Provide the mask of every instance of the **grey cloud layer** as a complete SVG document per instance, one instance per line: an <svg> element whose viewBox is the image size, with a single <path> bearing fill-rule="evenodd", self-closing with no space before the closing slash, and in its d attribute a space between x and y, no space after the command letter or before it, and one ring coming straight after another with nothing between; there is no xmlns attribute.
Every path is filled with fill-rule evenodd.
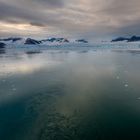
<svg viewBox="0 0 140 140"><path fill-rule="evenodd" d="M39 2L43 3L41 4L46 4L53 7L63 7L65 3L65 1L61 0L40 0ZM39 1L37 0L36 0L37 2Z"/></svg>
<svg viewBox="0 0 140 140"><path fill-rule="evenodd" d="M0 0L0 22L4 24L28 24L32 26L37 26L40 30L40 35L42 31L41 27L45 29L48 34L63 34L67 36L81 36L85 37L90 38L98 36L108 36L136 34L140 34L139 26L140 24L140 1L138 0L81 0Z"/></svg>

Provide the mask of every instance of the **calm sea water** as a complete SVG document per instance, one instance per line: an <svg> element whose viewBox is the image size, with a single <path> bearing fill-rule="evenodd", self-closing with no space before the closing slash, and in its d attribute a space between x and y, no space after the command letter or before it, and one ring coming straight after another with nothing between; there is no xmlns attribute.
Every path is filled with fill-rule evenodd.
<svg viewBox="0 0 140 140"><path fill-rule="evenodd" d="M84 50L45 50L40 53L24 53L24 51L19 51L1 52L0 57L0 140L93 140L139 140L140 138L140 53L136 51L126 51L96 50Z"/></svg>

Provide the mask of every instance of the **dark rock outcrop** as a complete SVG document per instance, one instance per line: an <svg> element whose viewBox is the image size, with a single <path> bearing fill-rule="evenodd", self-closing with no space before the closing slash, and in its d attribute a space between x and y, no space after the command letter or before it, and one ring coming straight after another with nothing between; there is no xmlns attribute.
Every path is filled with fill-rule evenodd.
<svg viewBox="0 0 140 140"><path fill-rule="evenodd" d="M56 41L62 43L69 43L69 40L65 38L57 38Z"/></svg>
<svg viewBox="0 0 140 140"><path fill-rule="evenodd" d="M140 41L140 37L138 36L133 36L130 38L120 37L112 40L111 42L125 41L129 42L133 42Z"/></svg>
<svg viewBox="0 0 140 140"><path fill-rule="evenodd" d="M12 38L8 38L0 39L0 41L10 41L15 42L21 40L23 38L16 38L10 37Z"/></svg>
<svg viewBox="0 0 140 140"><path fill-rule="evenodd" d="M29 38L26 39L24 44L30 45L34 45L41 44L41 41L39 41Z"/></svg>
<svg viewBox="0 0 140 140"><path fill-rule="evenodd" d="M1 42L0 43L0 49L6 48L4 47L7 45Z"/></svg>
<svg viewBox="0 0 140 140"><path fill-rule="evenodd" d="M51 38L49 39L45 40L51 42L57 41L56 40L56 38Z"/></svg>
<svg viewBox="0 0 140 140"><path fill-rule="evenodd" d="M15 42L23 39L21 38L13 38L13 42Z"/></svg>
<svg viewBox="0 0 140 140"><path fill-rule="evenodd" d="M46 42L52 42L65 43L69 43L69 40L65 38L48 38L50 39L42 40L44 42L48 41Z"/></svg>
<svg viewBox="0 0 140 140"><path fill-rule="evenodd" d="M130 39L128 38L121 37L114 39L110 42L115 42L124 41L128 41Z"/></svg>
<svg viewBox="0 0 140 140"><path fill-rule="evenodd" d="M127 41L129 42L133 42L140 41L140 37L138 36L133 36Z"/></svg>
<svg viewBox="0 0 140 140"><path fill-rule="evenodd" d="M80 40L76 40L76 42L83 43L88 43L88 41L84 39L78 39Z"/></svg>

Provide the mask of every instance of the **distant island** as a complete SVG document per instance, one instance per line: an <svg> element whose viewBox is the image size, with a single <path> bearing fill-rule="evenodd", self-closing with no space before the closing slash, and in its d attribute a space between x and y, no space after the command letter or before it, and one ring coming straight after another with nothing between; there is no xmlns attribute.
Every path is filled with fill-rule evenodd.
<svg viewBox="0 0 140 140"><path fill-rule="evenodd" d="M129 38L123 37L119 37L115 39L114 39L110 42L117 42L121 41L132 42L140 41L140 36L133 36Z"/></svg>

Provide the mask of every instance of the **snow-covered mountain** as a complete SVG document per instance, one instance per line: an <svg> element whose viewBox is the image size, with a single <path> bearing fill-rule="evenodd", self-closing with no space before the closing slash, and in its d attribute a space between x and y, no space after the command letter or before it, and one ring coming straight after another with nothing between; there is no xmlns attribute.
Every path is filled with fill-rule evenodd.
<svg viewBox="0 0 140 140"><path fill-rule="evenodd" d="M60 45L73 43L78 44L76 43L80 44L79 43L85 44L83 43L87 43L89 42L84 39L82 39L71 41L73 40L69 40L66 38L51 38L39 40L30 38L16 38L12 37L10 38L6 38L0 39L0 42L10 46L19 45L50 45L48 46L53 45Z"/></svg>
<svg viewBox="0 0 140 140"><path fill-rule="evenodd" d="M5 44L6 45L17 45L24 44L26 39L22 38L16 38L12 37L10 38L6 38L0 39L0 42Z"/></svg>
<svg viewBox="0 0 140 140"><path fill-rule="evenodd" d="M70 41L68 39L64 38L50 38L42 40L41 39L41 44L46 45L53 45L66 44L70 43Z"/></svg>

